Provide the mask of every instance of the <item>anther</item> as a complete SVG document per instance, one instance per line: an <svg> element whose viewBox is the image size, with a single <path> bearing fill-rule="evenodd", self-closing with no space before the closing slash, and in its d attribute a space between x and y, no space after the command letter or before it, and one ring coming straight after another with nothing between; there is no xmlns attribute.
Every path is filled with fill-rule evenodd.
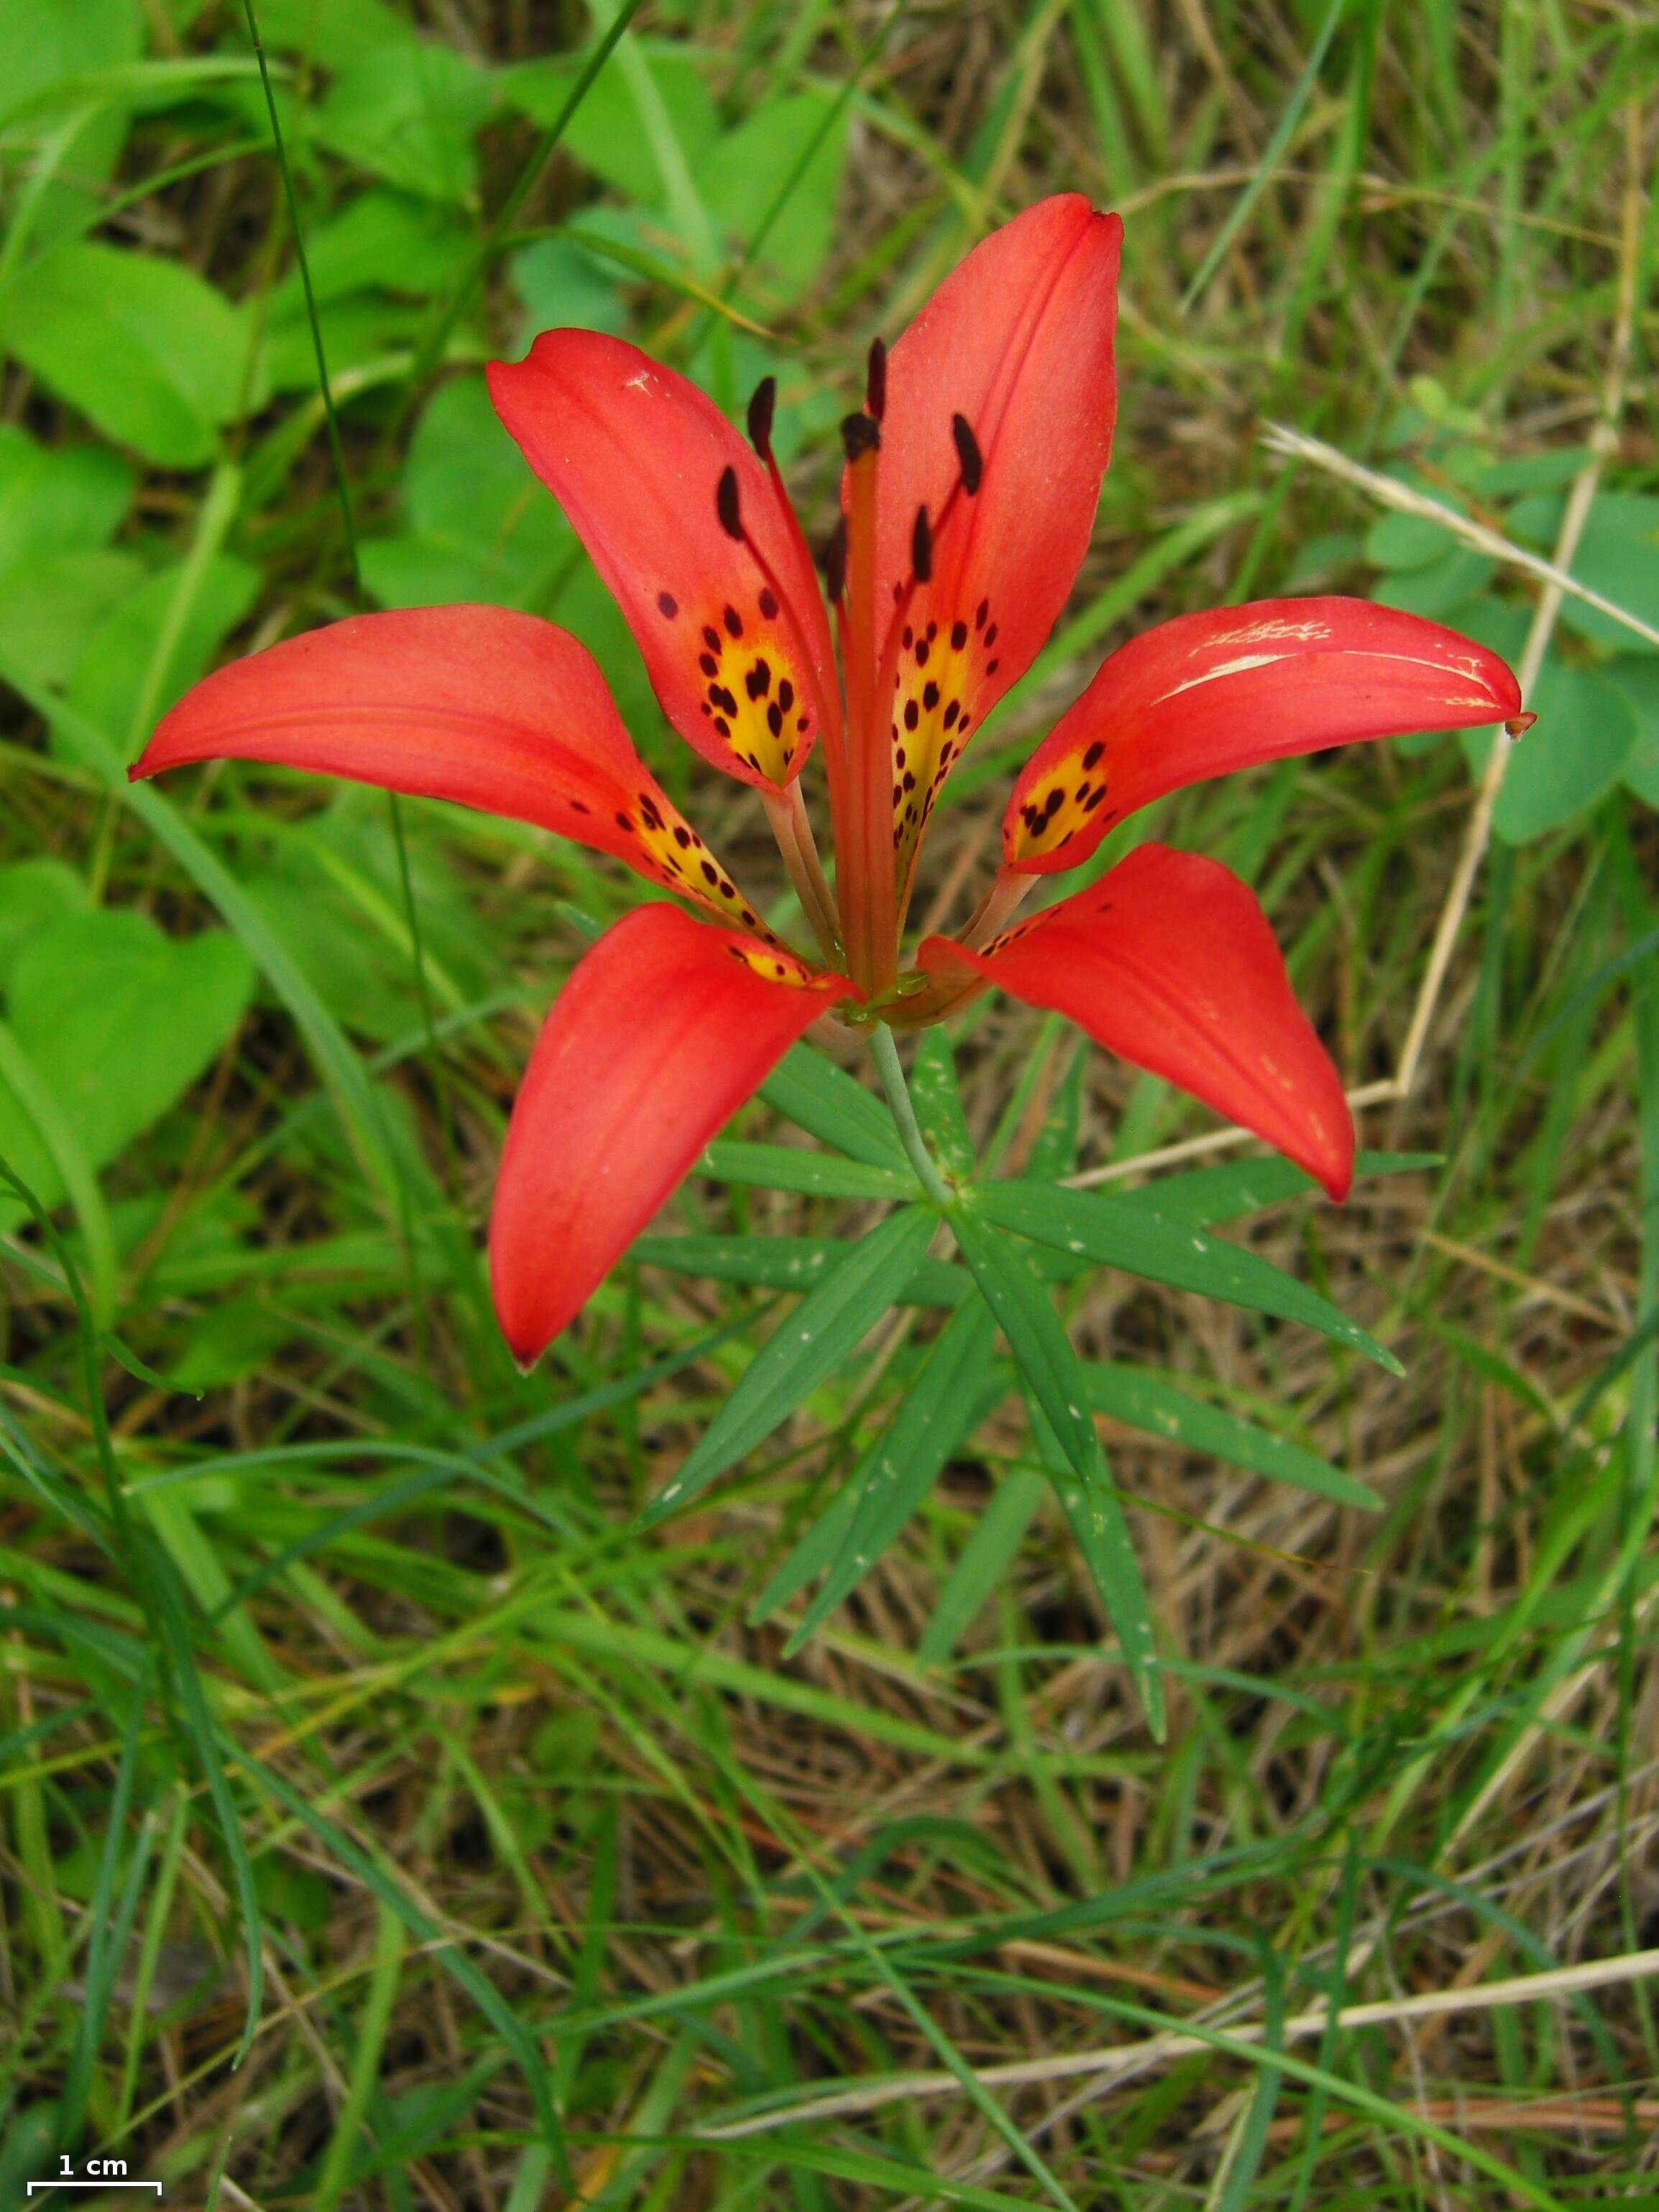
<svg viewBox="0 0 1659 2212"><path fill-rule="evenodd" d="M878 336L872 340L869 349L866 376L866 411L878 425L884 420L886 392L886 348L882 339Z"/></svg>
<svg viewBox="0 0 1659 2212"><path fill-rule="evenodd" d="M931 580L932 556L932 536L927 506L923 504L918 507L912 534L912 568L917 581L925 584Z"/></svg>
<svg viewBox="0 0 1659 2212"><path fill-rule="evenodd" d="M837 522L821 550L820 558L823 571L828 597L833 604L842 599L845 586L848 550L848 535L845 517Z"/></svg>
<svg viewBox="0 0 1659 2212"><path fill-rule="evenodd" d="M972 428L964 416L959 412L952 416L951 430L958 457L963 489L970 498L976 494L982 480L983 468L982 457Z"/></svg>
<svg viewBox="0 0 1659 2212"><path fill-rule="evenodd" d="M716 500L717 516L726 534L735 541L741 543L744 535L740 514L738 486L735 469L729 465L722 472L717 487Z"/></svg>
<svg viewBox="0 0 1659 2212"><path fill-rule="evenodd" d="M747 416L748 431L752 444L763 461L769 461L771 455L771 436L776 401L776 379L769 374L757 385L749 404Z"/></svg>
<svg viewBox="0 0 1659 2212"><path fill-rule="evenodd" d="M856 412L843 417L841 430L846 458L849 463L854 463L865 454L879 448L880 434L878 424L867 413Z"/></svg>

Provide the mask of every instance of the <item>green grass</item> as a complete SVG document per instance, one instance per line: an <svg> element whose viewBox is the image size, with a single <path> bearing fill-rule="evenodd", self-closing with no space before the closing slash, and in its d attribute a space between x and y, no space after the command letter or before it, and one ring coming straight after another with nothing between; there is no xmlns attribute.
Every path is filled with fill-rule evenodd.
<svg viewBox="0 0 1659 2212"><path fill-rule="evenodd" d="M235 764L130 790L121 776L158 709L218 659L368 605L484 597L555 616L596 650L652 768L750 881L776 886L763 818L672 738L598 580L482 402L479 366L564 319L628 331L738 409L762 374L779 376L778 447L813 529L824 526L862 361L985 228L1049 190L1079 187L1126 215L1119 438L1089 561L1051 647L948 788L916 915L960 860L972 896L1012 771L1110 642L1170 612L1280 590L1373 592L1522 653L1536 586L1256 440L1280 419L1548 554L1610 404L1577 573L1645 622L1659 617L1659 470L1651 440L1659 49L1638 15L1559 0L911 5L647 4L579 102L582 14L514 0L268 0L258 9L293 187L285 194L240 0L37 0L0 21L0 1149L43 1203L0 1196L0 2208L70 2160L121 2159L182 2205L842 2212L929 2204L1319 2209L1658 2203L1659 2025L1641 1979L1480 2005L1477 1986L1659 1944L1655 1422L1659 1371L1659 660L1607 617L1563 603L1409 1098L1366 1110L1362 1142L1421 1158L1333 1209L1260 1162L1184 1182L1182 1215L1297 1277L1296 1317L1047 1255L1071 1354L985 1220L969 1251L1053 1384L1027 1407L974 1322L963 1267L868 1234L909 1181L869 1073L857 1122L823 1078L780 1076L531 1377L517 1373L490 1316L479 1249L507 1111L538 1018L594 928L629 903L616 873L530 829ZM1480 749L1443 736L1289 763L1163 801L1152 826L1251 880L1350 1083L1394 1073L1468 820ZM1203 1134L1201 1109L999 1000L951 1033L967 1134L1027 1188ZM1158 1742L1097 1595L1082 1495L1099 1462L1058 1378L1080 1371L1134 1547L1168 1720ZM756 1351L850 1240L902 1302L857 1355L832 1316L803 1400ZM1451 2016L1283 2034L1299 2014L1461 1988L1477 2002ZM1198 2041L1095 2073L986 2083L987 2069L1131 2044L1176 2025ZM695 1504L637 1525L717 1420ZM943 1061L917 1092L935 1147L961 1138ZM338 426L325 406L293 233L298 214Z"/></svg>

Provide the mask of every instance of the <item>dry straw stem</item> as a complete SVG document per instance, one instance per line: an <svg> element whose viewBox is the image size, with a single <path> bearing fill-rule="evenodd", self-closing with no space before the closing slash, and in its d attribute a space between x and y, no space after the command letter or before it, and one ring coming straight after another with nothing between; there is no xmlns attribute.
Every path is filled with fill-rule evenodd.
<svg viewBox="0 0 1659 2212"><path fill-rule="evenodd" d="M1449 1989L1343 2008L1334 2017L1321 2005L1284 2021L1280 2033L1285 2042L1322 2034L1332 2026L1345 2031L1555 1998L1659 1976L1659 1948L1463 1989ZM1257 2045L1267 2036L1266 2023L1246 2021L1206 2036L1176 2029L1127 2045L1014 2062L975 2071L974 2079L986 2089L1046 2083L1086 2074L1104 2080L1217 2047L1218 2040ZM866 2112L887 2106L961 2091L955 2075L942 2069L895 2075L697 2131L704 2140L732 2140L804 2122Z"/></svg>
<svg viewBox="0 0 1659 2212"><path fill-rule="evenodd" d="M1311 437L1275 422L1267 423L1262 443L1282 459L1304 461L1364 493L1376 503L1435 522L1468 545L1538 579L1543 584L1517 670L1523 698L1535 684L1565 595L1571 594L1657 646L1659 631L1573 578L1569 571L1609 456L1616 450L1630 372L1643 207L1640 108L1635 102L1626 111L1627 179L1623 199L1617 305L1609 357L1589 458L1573 480L1552 559L1547 561L1459 512ZM1349 1090L1347 1100L1353 1108L1403 1101L1412 1094L1481 861L1490 842L1493 813L1511 749L1496 732L1394 1075ZM1066 1180L1084 1188L1235 1147L1249 1138L1248 1131L1230 1127L1085 1171Z"/></svg>

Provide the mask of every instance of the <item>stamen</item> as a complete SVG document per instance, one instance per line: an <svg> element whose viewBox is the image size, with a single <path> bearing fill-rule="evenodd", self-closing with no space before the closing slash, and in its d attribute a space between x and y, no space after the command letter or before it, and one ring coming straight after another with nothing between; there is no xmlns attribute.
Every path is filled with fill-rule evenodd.
<svg viewBox="0 0 1659 2212"><path fill-rule="evenodd" d="M769 374L757 385L749 404L747 422L749 435L757 454L763 461L769 462L772 457L771 437L776 400L776 379Z"/></svg>
<svg viewBox="0 0 1659 2212"><path fill-rule="evenodd" d="M982 457L973 431L966 418L959 411L952 416L951 429L960 465L962 487L969 497L977 495L982 480L983 468Z"/></svg>
<svg viewBox="0 0 1659 2212"><path fill-rule="evenodd" d="M855 412L844 417L840 427L846 458L849 464L857 462L865 453L879 449L880 434L877 422L866 413Z"/></svg>
<svg viewBox="0 0 1659 2212"><path fill-rule="evenodd" d="M912 566L916 582L926 583L932 580L932 537L927 506L923 504L918 507L912 534Z"/></svg>
<svg viewBox="0 0 1659 2212"><path fill-rule="evenodd" d="M882 339L878 337L872 341L869 350L866 376L866 411L878 425L884 419L886 393L886 348Z"/></svg>
<svg viewBox="0 0 1659 2212"><path fill-rule="evenodd" d="M841 602L845 592L848 546L847 520L843 517L839 520L821 549L819 556L824 576L827 596L833 604Z"/></svg>
<svg viewBox="0 0 1659 2212"><path fill-rule="evenodd" d="M735 469L728 465L722 473L717 487L716 500L717 516L726 534L736 542L744 543L745 535L741 519L738 486Z"/></svg>

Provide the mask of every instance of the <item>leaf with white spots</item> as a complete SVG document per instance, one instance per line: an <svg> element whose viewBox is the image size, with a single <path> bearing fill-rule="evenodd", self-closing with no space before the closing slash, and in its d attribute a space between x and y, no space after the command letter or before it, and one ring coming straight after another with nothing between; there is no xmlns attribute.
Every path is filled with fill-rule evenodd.
<svg viewBox="0 0 1659 2212"><path fill-rule="evenodd" d="M765 1437L847 1358L893 1304L921 1260L939 1222L931 1208L917 1206L895 1212L848 1250L846 1256L779 1326L755 1358L713 1423L675 1475L646 1509L641 1525L647 1528L684 1505Z"/></svg>
<svg viewBox="0 0 1659 2212"><path fill-rule="evenodd" d="M1330 1302L1255 1253L1205 1234L1131 1200L1022 1182L987 1184L975 1192L975 1203L1001 1226L1041 1244L1180 1289L1192 1291L1281 1319L1297 1322L1359 1352L1397 1376L1404 1372L1394 1355Z"/></svg>

